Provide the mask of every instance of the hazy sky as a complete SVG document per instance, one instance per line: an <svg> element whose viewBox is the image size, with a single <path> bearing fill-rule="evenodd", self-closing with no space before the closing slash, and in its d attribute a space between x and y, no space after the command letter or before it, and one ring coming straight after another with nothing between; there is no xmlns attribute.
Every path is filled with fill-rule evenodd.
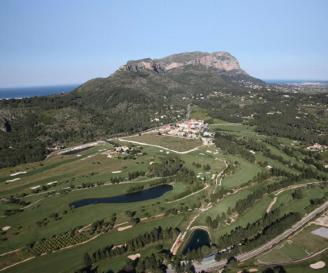
<svg viewBox="0 0 328 273"><path fill-rule="evenodd" d="M328 0L166 0L129 0L0 0L0 87L11 86L52 85L70 83L81 83L91 78L107 76L128 60L149 57L155 58L186 51L227 51L238 58L243 69L255 77L266 79L328 79Z"/></svg>

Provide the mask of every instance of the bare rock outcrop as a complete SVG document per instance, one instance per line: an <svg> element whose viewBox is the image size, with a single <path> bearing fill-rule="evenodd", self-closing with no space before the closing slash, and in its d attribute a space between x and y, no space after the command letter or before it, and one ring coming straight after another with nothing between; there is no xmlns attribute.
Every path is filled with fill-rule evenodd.
<svg viewBox="0 0 328 273"><path fill-rule="evenodd" d="M158 73L168 71L186 66L198 66L200 65L207 68L212 68L221 71L231 71L235 70L244 73L239 64L238 60L228 52L219 51L219 52L210 53L200 52L194 52L177 54L173 55L160 59L152 59L148 58L134 61L130 61L119 69L127 71L152 71Z"/></svg>

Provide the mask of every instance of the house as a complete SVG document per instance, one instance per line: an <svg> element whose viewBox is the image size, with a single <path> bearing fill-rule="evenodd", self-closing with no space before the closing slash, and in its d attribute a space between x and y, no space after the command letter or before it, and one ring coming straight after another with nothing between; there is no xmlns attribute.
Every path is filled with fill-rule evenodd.
<svg viewBox="0 0 328 273"><path fill-rule="evenodd" d="M315 145L310 146L309 145L306 149L310 151L316 152L320 152L326 150L328 147L328 146L325 145L321 145L317 143L313 144Z"/></svg>
<svg viewBox="0 0 328 273"><path fill-rule="evenodd" d="M117 146L119 147L115 147L114 150L119 153L124 154L124 153L128 153L130 148L127 146Z"/></svg>

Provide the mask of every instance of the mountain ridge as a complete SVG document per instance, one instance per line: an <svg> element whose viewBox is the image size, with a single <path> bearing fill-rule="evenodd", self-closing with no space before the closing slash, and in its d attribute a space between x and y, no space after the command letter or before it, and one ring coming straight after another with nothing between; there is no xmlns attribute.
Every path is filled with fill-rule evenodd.
<svg viewBox="0 0 328 273"><path fill-rule="evenodd" d="M199 83L203 82L204 85L232 86L253 86L251 85L265 86L264 82L247 74L240 66L239 61L234 56L227 52L223 51L217 51L212 53L197 51L192 52L186 52L174 54L161 58L151 59L153 58L145 58L137 60L130 60L120 67L112 74L105 78L98 78L90 80L76 89L76 93L82 93L88 91L98 91L103 92L115 88L125 88L139 90L147 89L149 84L156 85L160 84L163 92L172 91L176 90L178 93L181 88L190 90L195 87L199 88ZM156 93L157 88L153 88L151 92ZM205 78L210 78L209 82L204 81Z"/></svg>
<svg viewBox="0 0 328 273"><path fill-rule="evenodd" d="M240 67L238 60L233 56L229 53L224 51L219 51L211 53L205 52L196 51L192 52L186 52L174 54L161 58L156 59L148 58L141 59L137 60L130 60L124 65L120 67L121 70L130 71L151 70L157 72L162 72L167 71L189 65L201 65L208 68L212 68L223 71L230 71L235 70L240 72L245 73Z"/></svg>

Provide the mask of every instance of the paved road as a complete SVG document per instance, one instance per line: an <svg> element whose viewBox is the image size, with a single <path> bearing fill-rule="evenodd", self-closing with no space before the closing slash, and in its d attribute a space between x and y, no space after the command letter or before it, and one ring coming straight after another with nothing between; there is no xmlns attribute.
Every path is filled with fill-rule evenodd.
<svg viewBox="0 0 328 273"><path fill-rule="evenodd" d="M328 209L328 200L325 203L304 217L298 222L296 223L290 228L270 241L266 243L260 247L254 250L241 254L236 257L238 261L242 262L257 256L267 251L277 244L283 240L287 238L294 233L299 229L312 220L317 216L323 212ZM218 261L211 260L211 261L204 263L198 264L200 263L195 262L194 265L196 271L199 272L203 270L206 271L223 268L226 263L226 260L222 260Z"/></svg>

